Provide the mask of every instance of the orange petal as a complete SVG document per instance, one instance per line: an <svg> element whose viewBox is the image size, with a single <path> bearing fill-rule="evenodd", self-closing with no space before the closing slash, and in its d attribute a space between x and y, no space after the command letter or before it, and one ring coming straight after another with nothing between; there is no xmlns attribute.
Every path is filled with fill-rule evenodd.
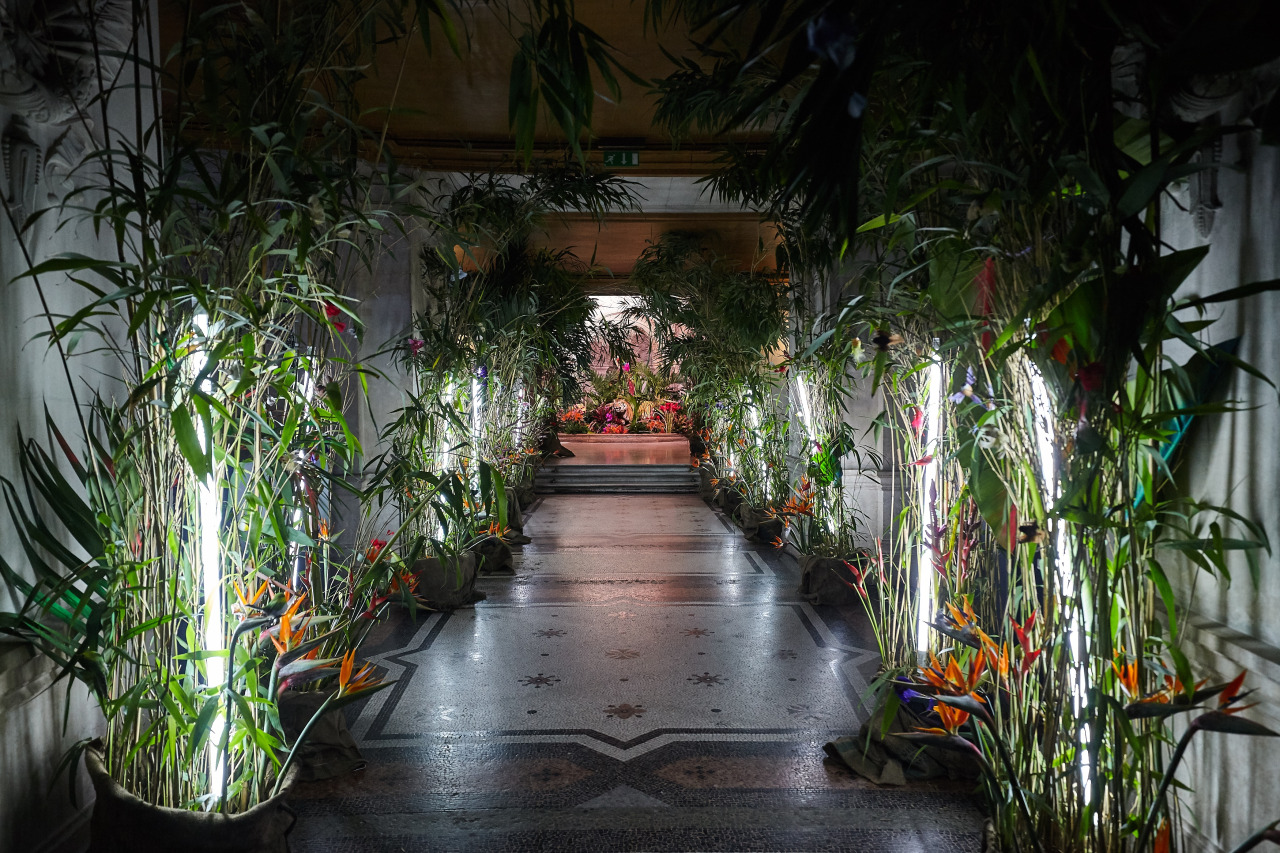
<svg viewBox="0 0 1280 853"><path fill-rule="evenodd" d="M339 680L340 686L345 686L349 681L354 664L355 652L353 648L343 657L340 669Z"/></svg>
<svg viewBox="0 0 1280 853"><path fill-rule="evenodd" d="M1227 685L1219 696L1219 703L1220 707L1230 704L1239 692L1245 678L1248 670L1244 670Z"/></svg>

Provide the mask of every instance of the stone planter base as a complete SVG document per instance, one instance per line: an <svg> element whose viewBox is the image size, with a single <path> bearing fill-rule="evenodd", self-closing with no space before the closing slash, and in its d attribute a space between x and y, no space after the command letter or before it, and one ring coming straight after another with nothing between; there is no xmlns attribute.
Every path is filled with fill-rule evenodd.
<svg viewBox="0 0 1280 853"><path fill-rule="evenodd" d="M318 781L354 772L364 768L367 764L348 729L345 716L339 708L327 712L312 728L295 761L296 781ZM290 744L294 743L328 696L329 692L300 692L288 690L281 694L278 703L280 721Z"/></svg>
<svg viewBox="0 0 1280 853"><path fill-rule="evenodd" d="M824 751L859 775L878 785L904 785L911 781L944 778L955 780L976 780L980 774L979 765L973 757L966 754L895 737L898 733L911 731L931 724L901 705L894 719L889 721L885 735L884 708L879 709L857 735L842 737L824 745Z"/></svg>
<svg viewBox="0 0 1280 853"><path fill-rule="evenodd" d="M414 563L413 570L418 579L417 589L420 596L425 599L430 607L441 610L450 610L469 605L484 599L485 595L475 589L477 560L475 554L465 553L459 557L456 563L443 564L439 558L433 557L423 558Z"/></svg>
<svg viewBox="0 0 1280 853"><path fill-rule="evenodd" d="M798 593L812 604L831 605L846 605L860 600L857 592L843 581L853 579L843 560L809 555L804 555L800 559L801 581Z"/></svg>
<svg viewBox="0 0 1280 853"><path fill-rule="evenodd" d="M745 501L742 494L735 489L721 488L716 492L714 502L728 514L732 516L737 507Z"/></svg>
<svg viewBox="0 0 1280 853"><path fill-rule="evenodd" d="M744 534L749 540L771 544L781 537L785 527L781 519L774 518L744 502L739 504L733 514L734 520L741 528Z"/></svg>
<svg viewBox="0 0 1280 853"><path fill-rule="evenodd" d="M85 752L85 761L96 795L90 826L90 844L88 853L260 853L290 853L287 838L297 818L283 801L283 795L275 797L244 813L231 815L196 812L151 805L129 793L108 775L100 748L91 745Z"/></svg>
<svg viewBox="0 0 1280 853"><path fill-rule="evenodd" d="M478 559L477 570L480 575L515 575L512 548L505 542L496 536L491 535L484 537L470 549Z"/></svg>

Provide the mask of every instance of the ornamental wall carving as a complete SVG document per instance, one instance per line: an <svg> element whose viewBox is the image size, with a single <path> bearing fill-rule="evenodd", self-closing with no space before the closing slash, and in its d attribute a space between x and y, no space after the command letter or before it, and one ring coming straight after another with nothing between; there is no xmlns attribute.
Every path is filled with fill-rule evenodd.
<svg viewBox="0 0 1280 853"><path fill-rule="evenodd" d="M0 0L0 167L0 196L20 218L31 213L42 203L41 191L50 202L67 189L70 176L91 144L96 108L94 100L104 85L111 86L122 64L118 54L129 49L134 0Z"/></svg>

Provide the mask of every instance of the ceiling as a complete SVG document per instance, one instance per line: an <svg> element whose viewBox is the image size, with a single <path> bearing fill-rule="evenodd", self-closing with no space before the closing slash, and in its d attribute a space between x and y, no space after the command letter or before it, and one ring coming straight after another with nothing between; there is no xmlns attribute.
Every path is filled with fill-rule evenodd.
<svg viewBox="0 0 1280 853"><path fill-rule="evenodd" d="M705 246L717 256L732 259L739 268L767 272L776 271L775 251L777 240L776 229L753 213L725 214L692 213L631 214L613 215L600 224L585 214L562 214L552 218L534 239L536 245L554 249L571 249L582 261L590 263L599 270L592 290L597 293L629 293L626 280L637 259L649 243L669 231L691 231L703 234Z"/></svg>
<svg viewBox="0 0 1280 853"><path fill-rule="evenodd" d="M592 136L585 147L588 163L603 169L604 152L635 152L639 163L613 170L636 181L641 201L639 212L610 215L602 225L585 215L569 213L553 216L536 241L552 249L570 248L580 257L605 269L596 286L597 292L626 292L626 276L649 241L670 230L698 231L708 235L709 248L741 269L773 270L777 233L753 212L713 201L697 181L711 170L713 159L726 139L704 134L682 141L678 148L653 122L654 102L647 88L619 76L623 96L616 102L598 97L594 110ZM428 172L520 171L508 118L508 94L515 43L505 9L518 4L510 2L476 2L464 16L465 43L458 56L437 36L437 47L430 53L418 36L379 49L375 63L356 91L367 123L401 163ZM644 26L644 4L627 0L575 0L576 16L612 45L620 62L646 81L664 76L673 68L663 49L677 55L693 55L687 32L667 31L657 35ZM543 118L535 135L535 155L564 156L566 145L560 129ZM164 42L172 46L180 37L180 19L163 20ZM732 141L751 143L753 135L734 134Z"/></svg>
<svg viewBox="0 0 1280 853"><path fill-rule="evenodd" d="M464 17L468 43L457 57L442 41L430 54L419 37L380 51L374 70L356 91L363 104L396 104L395 114L371 113L367 121L380 129L385 119L388 145L404 162L436 170L514 168L514 143L508 120L508 96L516 26L506 16L510 3L480 3ZM677 148L666 134L653 126L654 100L647 88L619 75L622 97L615 102L599 96L595 103L588 159L600 165L605 151L638 152L640 164L619 170L641 175L705 175L721 141L706 133L684 140ZM674 69L663 49L679 56L692 55L687 32L666 30L658 35L644 25L644 4L627 0L576 0L575 16L612 46L619 61L644 81L664 77ZM543 116L535 135L535 151L558 154L565 148L564 134ZM733 134L734 141L749 141L760 134Z"/></svg>
<svg viewBox="0 0 1280 853"><path fill-rule="evenodd" d="M587 160L601 169L604 151L637 152L639 164L613 170L636 181L641 212L609 215L602 225L586 214L567 213L553 216L534 241L541 247L573 250L578 257L601 270L592 289L598 293L628 293L627 276L648 242L673 229L707 234L707 247L744 270L774 271L777 231L753 212L713 201L696 180L709 172L723 140L706 134L685 140L676 148L664 131L653 126L654 102L647 88L621 77L622 97L617 101L597 99ZM386 119L386 137L393 153L403 162L434 171L515 170L518 164L508 118L508 90L515 47L501 4L485 4L474 9L467 23L470 46L460 57L443 47L428 54L420 38L381 53L376 70L358 92L363 104L396 103L399 110ZM644 26L644 4L627 0L576 0L577 17L615 47L619 60L644 80L663 77L673 69L663 51L692 55L687 33L666 31L657 36ZM535 152L563 155L566 139L555 124L542 120L535 136ZM736 134L733 141L750 143L752 135Z"/></svg>

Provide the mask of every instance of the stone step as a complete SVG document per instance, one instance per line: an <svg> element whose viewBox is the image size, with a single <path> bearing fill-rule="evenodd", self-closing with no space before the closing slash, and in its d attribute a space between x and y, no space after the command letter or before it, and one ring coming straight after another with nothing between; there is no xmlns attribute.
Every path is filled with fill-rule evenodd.
<svg viewBox="0 0 1280 853"><path fill-rule="evenodd" d="M542 494L667 493L696 493L699 489L698 474L685 465L557 465L542 468L535 477L535 491Z"/></svg>

